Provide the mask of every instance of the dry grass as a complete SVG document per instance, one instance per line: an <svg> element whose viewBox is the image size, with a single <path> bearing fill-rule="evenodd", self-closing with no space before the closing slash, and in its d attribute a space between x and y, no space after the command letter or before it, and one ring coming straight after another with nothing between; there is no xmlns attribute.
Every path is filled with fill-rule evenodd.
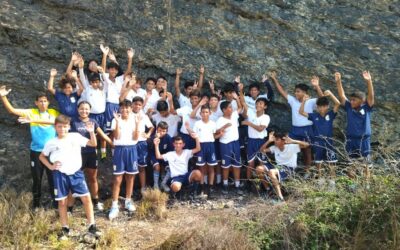
<svg viewBox="0 0 400 250"><path fill-rule="evenodd" d="M165 219L167 215L167 209L166 207L168 199L168 195L158 190L151 189L147 189L143 194L143 196L142 200L138 206L137 208L136 215L139 219L149 218L153 218L159 220Z"/></svg>

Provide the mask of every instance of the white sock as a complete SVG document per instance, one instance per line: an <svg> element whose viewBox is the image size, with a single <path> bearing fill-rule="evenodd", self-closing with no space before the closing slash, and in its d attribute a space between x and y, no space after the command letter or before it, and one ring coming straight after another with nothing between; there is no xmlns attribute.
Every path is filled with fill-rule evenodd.
<svg viewBox="0 0 400 250"><path fill-rule="evenodd" d="M216 178L217 176L216 180L216 184L220 184L221 182L221 174L217 174Z"/></svg>
<svg viewBox="0 0 400 250"><path fill-rule="evenodd" d="M235 186L237 189L240 185L240 181L235 181Z"/></svg>
<svg viewBox="0 0 400 250"><path fill-rule="evenodd" d="M112 201L112 207L118 207L118 201Z"/></svg>
<svg viewBox="0 0 400 250"><path fill-rule="evenodd" d="M125 205L129 204L130 202L131 204L131 199L130 198L126 198L125 201Z"/></svg>
<svg viewBox="0 0 400 250"><path fill-rule="evenodd" d="M208 177L206 174L203 178L204 180L204 184L208 184Z"/></svg>
<svg viewBox="0 0 400 250"><path fill-rule="evenodd" d="M228 180L223 180L223 184L224 186L228 186Z"/></svg>
<svg viewBox="0 0 400 250"><path fill-rule="evenodd" d="M159 177L159 172L154 171L153 176L154 187L158 187Z"/></svg>
<svg viewBox="0 0 400 250"><path fill-rule="evenodd" d="M101 148L101 153L106 153L106 148Z"/></svg>
<svg viewBox="0 0 400 250"><path fill-rule="evenodd" d="M166 174L162 180L162 184L165 185L166 185L168 180L170 177L170 172L168 171L167 170Z"/></svg>

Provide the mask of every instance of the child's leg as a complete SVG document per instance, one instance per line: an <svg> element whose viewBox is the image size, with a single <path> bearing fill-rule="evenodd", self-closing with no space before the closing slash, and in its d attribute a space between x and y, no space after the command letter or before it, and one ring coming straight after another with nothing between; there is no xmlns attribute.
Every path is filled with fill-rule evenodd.
<svg viewBox="0 0 400 250"><path fill-rule="evenodd" d="M146 166L139 166L139 176L140 186L143 191L146 186Z"/></svg>
<svg viewBox="0 0 400 250"><path fill-rule="evenodd" d="M126 199L131 199L132 196L134 183L135 175L131 174L125 174L126 188Z"/></svg>
<svg viewBox="0 0 400 250"><path fill-rule="evenodd" d="M120 186L122 181L123 175L114 175L113 187L112 194L112 198L113 202L117 202L119 197L120 190Z"/></svg>
<svg viewBox="0 0 400 250"><path fill-rule="evenodd" d="M91 196L94 199L98 199L98 189L97 172L98 172L97 169L93 168L85 168L85 172L89 188Z"/></svg>
<svg viewBox="0 0 400 250"><path fill-rule="evenodd" d="M265 178L266 170L264 166L260 165L256 167L256 172L257 176L261 181L261 182L265 189L269 188L268 187L268 183Z"/></svg>
<svg viewBox="0 0 400 250"><path fill-rule="evenodd" d="M273 186L279 198L283 200L283 195L282 195L280 186L279 181L279 171L276 169L270 169L272 170L268 171L268 175L271 180Z"/></svg>
<svg viewBox="0 0 400 250"><path fill-rule="evenodd" d="M318 174L318 176L317 174L318 178L321 178L322 176L321 170L322 162L318 162L317 164L316 162L316 166Z"/></svg>
<svg viewBox="0 0 400 250"><path fill-rule="evenodd" d="M328 162L328 166L330 174L331 179L335 179L336 175L336 164L334 163Z"/></svg>
<svg viewBox="0 0 400 250"><path fill-rule="evenodd" d="M80 197L84 207L85 212L87 219L88 225L94 224L95 222L94 218L93 205L91 201L91 196L89 195L85 196Z"/></svg>
<svg viewBox="0 0 400 250"><path fill-rule="evenodd" d="M58 201L58 208L59 212L60 220L62 227L68 227L68 223L67 206L67 198Z"/></svg>
<svg viewBox="0 0 400 250"><path fill-rule="evenodd" d="M208 181L208 184L212 186L213 184L214 186L214 180L215 172L214 168L217 166L211 166L207 165L207 171L206 171L208 178L207 177Z"/></svg>
<svg viewBox="0 0 400 250"><path fill-rule="evenodd" d="M222 168L223 185L226 186L228 185L228 179L229 175L230 167L224 167L226 168Z"/></svg>
<svg viewBox="0 0 400 250"><path fill-rule="evenodd" d="M247 180L250 180L252 177L252 173L254 169L255 164L255 160L251 160L253 161L248 162L248 165L246 171L246 176Z"/></svg>
<svg viewBox="0 0 400 250"><path fill-rule="evenodd" d="M233 172L235 184L236 189L237 188L239 188L240 184L240 174L241 168L239 167L233 167Z"/></svg>
<svg viewBox="0 0 400 250"><path fill-rule="evenodd" d="M312 159L312 154L311 147L308 147L303 149L302 148L303 158L304 156L305 171L307 171L308 172L311 165Z"/></svg>
<svg viewBox="0 0 400 250"><path fill-rule="evenodd" d="M217 166L216 167L216 171L215 169L216 175L216 183L217 185L221 183L222 179L222 169L220 164L219 162Z"/></svg>
<svg viewBox="0 0 400 250"><path fill-rule="evenodd" d="M201 171L197 170L193 170L191 173L189 181L190 183L195 182L200 182L204 179L203 178Z"/></svg>
<svg viewBox="0 0 400 250"><path fill-rule="evenodd" d="M154 168L153 175L153 182L154 182L153 186L155 189L159 189L159 185L158 182L159 184L160 170L160 164L158 163L157 162L155 166L154 164L153 170Z"/></svg>
<svg viewBox="0 0 400 250"><path fill-rule="evenodd" d="M179 192L181 190L182 184L183 183L177 182L173 182L171 185L171 190L175 193Z"/></svg>
<svg viewBox="0 0 400 250"><path fill-rule="evenodd" d="M200 171L202 176L205 177L206 175L207 165L202 165L204 166L199 166ZM202 186L205 182L205 181L203 177L201 181L200 179L200 183ZM193 175L194 170L192 173Z"/></svg>
<svg viewBox="0 0 400 250"><path fill-rule="evenodd" d="M101 159L107 158L106 157L106 141L101 138L99 138L101 147Z"/></svg>
<svg viewBox="0 0 400 250"><path fill-rule="evenodd" d="M42 165L42 164L39 159L39 157L40 153L38 152L31 151L30 153L31 167L30 166L32 179L33 181L32 186L33 202L33 206L34 208L39 207L40 203L41 193L41 188L43 172L46 167ZM54 193L54 190L51 190L51 193Z"/></svg>

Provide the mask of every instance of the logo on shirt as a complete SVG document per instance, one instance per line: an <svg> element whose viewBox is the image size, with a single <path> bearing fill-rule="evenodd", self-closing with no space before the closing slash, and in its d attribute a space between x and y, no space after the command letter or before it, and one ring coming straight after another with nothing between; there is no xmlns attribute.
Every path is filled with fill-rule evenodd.
<svg viewBox="0 0 400 250"><path fill-rule="evenodd" d="M330 118L328 114L325 118L326 121L330 121Z"/></svg>
<svg viewBox="0 0 400 250"><path fill-rule="evenodd" d="M163 147L164 150L166 150L168 145L166 144L164 144Z"/></svg>
<svg viewBox="0 0 400 250"><path fill-rule="evenodd" d="M76 101L75 97L70 97L70 99L71 103L75 103Z"/></svg>
<svg viewBox="0 0 400 250"><path fill-rule="evenodd" d="M360 109L360 113L361 115L365 115L365 113L364 109Z"/></svg>

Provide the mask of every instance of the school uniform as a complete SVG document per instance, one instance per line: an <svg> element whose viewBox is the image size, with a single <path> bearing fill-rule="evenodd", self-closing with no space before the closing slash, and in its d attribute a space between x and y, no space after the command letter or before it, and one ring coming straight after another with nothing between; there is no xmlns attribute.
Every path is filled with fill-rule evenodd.
<svg viewBox="0 0 400 250"><path fill-rule="evenodd" d="M220 152L222 161L221 162L221 166L224 168L228 168L232 166L239 168L241 167L240 148L238 127L239 125L238 120L239 116L237 111L233 111L230 119L225 118L223 116L219 118L216 125L218 129L222 128L225 124L231 123L232 125L225 129L224 134L219 138L220 146Z"/></svg>
<svg viewBox="0 0 400 250"><path fill-rule="evenodd" d="M164 154L166 153L174 150L172 138L167 134L160 138L159 137L160 141L159 148L160 154ZM154 143L150 143L149 146L149 148L150 162L153 167L159 164L163 166L167 166L168 164L168 162L156 158L155 153L155 147ZM152 142L154 141L155 137L155 135L153 135L150 140Z"/></svg>
<svg viewBox="0 0 400 250"><path fill-rule="evenodd" d="M172 151L162 155L163 160L168 162L170 170L172 181L171 179L171 184L175 182L181 183L183 185L187 185L190 183L190 179L192 172L188 172L188 164L189 160L193 157L192 150L186 149L184 149L179 156L176 152L177 151Z"/></svg>
<svg viewBox="0 0 400 250"><path fill-rule="evenodd" d="M216 123L210 120L206 123L201 120L195 122L193 130L197 135L199 139L201 147L201 150L196 154L197 158L196 166L203 166L206 164L209 166L217 166L217 159L215 151L214 139L214 135L216 131Z"/></svg>
<svg viewBox="0 0 400 250"><path fill-rule="evenodd" d="M301 150L299 145L297 144L285 144L282 152L278 147L274 146L269 147L270 152L275 155L276 167L279 171L278 179L280 182L286 180L286 179L294 174L297 167L297 158L298 154ZM264 167L268 170L271 168L268 164Z"/></svg>
<svg viewBox="0 0 400 250"><path fill-rule="evenodd" d="M191 99L182 94L180 94L178 100L178 104L179 102L180 107L184 107L186 106L190 107L192 106L190 100Z"/></svg>
<svg viewBox="0 0 400 250"><path fill-rule="evenodd" d="M105 119L105 130L110 132L111 128L111 123L114 118L113 113L119 111L119 105L120 101L119 100L121 92L122 87L124 83L124 75L117 76L114 83L109 78L109 74L105 73L104 75L103 73L104 80L106 84L106 88L107 96L106 100Z"/></svg>
<svg viewBox="0 0 400 250"><path fill-rule="evenodd" d="M168 125L168 130L167 132L170 137L175 137L178 133L178 125L181 120L181 118L180 117L176 115L170 114L166 117L161 116L158 112L152 116L152 120L155 122L156 128L161 121L162 121L166 122Z"/></svg>
<svg viewBox="0 0 400 250"><path fill-rule="evenodd" d="M154 127L148 116L141 110L139 113L141 114L134 114L134 116L141 115L142 119L139 125L139 136L137 146L137 156L138 166L141 167L145 167L147 166L148 148L147 139L144 135L146 128L149 129Z"/></svg>
<svg viewBox="0 0 400 250"><path fill-rule="evenodd" d="M291 130L289 134L290 137L296 140L306 141L311 142L313 135L312 122L305 117L300 114L299 111L301 104L301 102L294 97L288 94L288 102L291 108L292 120L292 126ZM304 111L308 113L312 113L316 108L316 98L306 100L304 107Z"/></svg>
<svg viewBox="0 0 400 250"><path fill-rule="evenodd" d="M186 122L190 122L189 123L190 128L193 128L194 124L198 119L194 119L190 117L190 116L192 112L193 111L192 106L185 106L176 110L178 117L179 115L182 119L182 125L180 129L180 134L182 138L185 143L185 145L184 149L194 149L196 145L195 141L189 134L185 126ZM199 117L200 109L197 112L196 117Z"/></svg>
<svg viewBox="0 0 400 250"><path fill-rule="evenodd" d="M58 104L59 109L60 113L65 115L71 117L71 118L79 116L77 108L78 102L78 101L80 97L76 92L70 93L72 94L68 96L66 95L61 91L57 90L55 92L55 98Z"/></svg>
<svg viewBox="0 0 400 250"><path fill-rule="evenodd" d="M247 120L255 125L259 126L261 126L259 125L267 127L262 131L260 132L250 126L248 126L248 135L249 137L247 147L247 161L249 162L253 161L257 158L260 161L265 161L264 157L259 152L259 151L261 147L266 141L266 139L265 139L268 135L267 128L270 122L270 117L266 114L262 114L261 116L257 116L256 112L252 111L253 110L248 110L248 118Z"/></svg>

